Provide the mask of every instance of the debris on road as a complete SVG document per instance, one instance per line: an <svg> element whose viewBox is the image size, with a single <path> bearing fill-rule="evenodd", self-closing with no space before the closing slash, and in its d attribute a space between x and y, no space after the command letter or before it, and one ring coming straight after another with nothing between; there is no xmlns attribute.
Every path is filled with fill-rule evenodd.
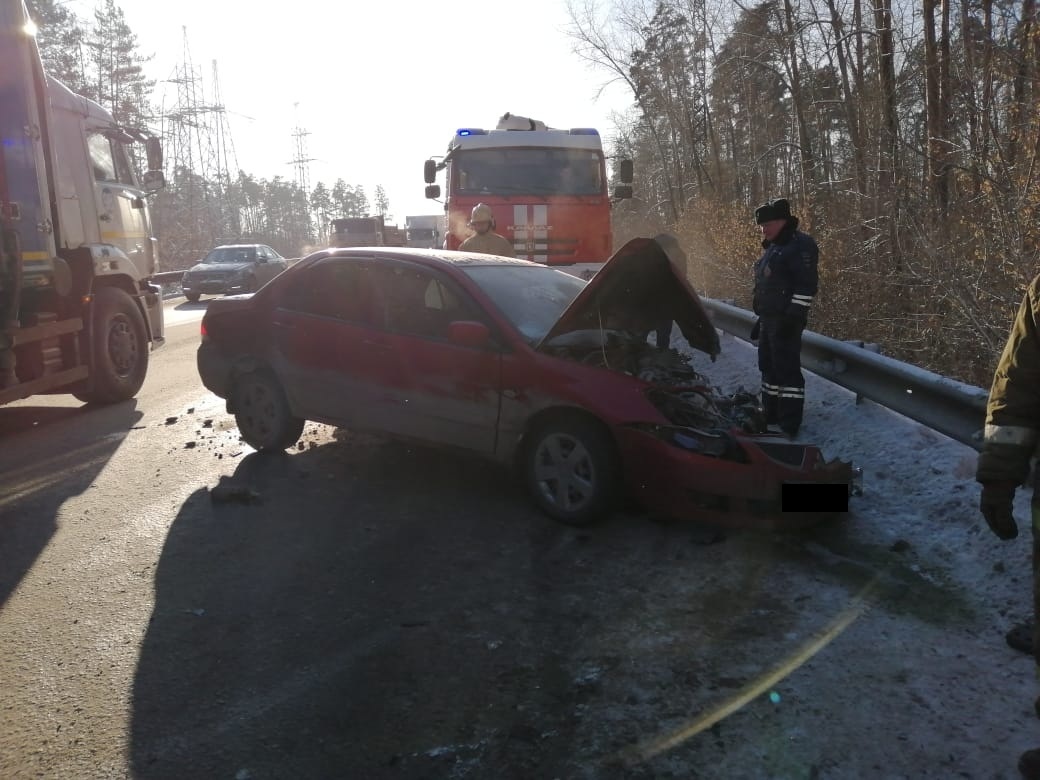
<svg viewBox="0 0 1040 780"><path fill-rule="evenodd" d="M259 493L243 483L236 482L227 477L221 477L218 485L210 489L211 500L215 502L227 502L236 501L247 504L260 503L262 499Z"/></svg>

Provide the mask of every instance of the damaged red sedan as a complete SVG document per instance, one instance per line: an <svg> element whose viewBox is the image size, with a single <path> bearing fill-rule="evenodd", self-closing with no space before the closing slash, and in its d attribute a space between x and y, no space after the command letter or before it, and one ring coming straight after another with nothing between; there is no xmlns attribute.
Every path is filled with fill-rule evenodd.
<svg viewBox="0 0 1040 780"><path fill-rule="evenodd" d="M551 517L568 524L587 524L610 512L622 498L634 498L656 515L747 527L792 528L815 522L842 510L854 478L851 463L825 461L819 449L764 434L753 396L719 398L680 351L651 347L647 337L662 321L675 321L690 346L715 359L720 341L698 296L684 277L677 243L662 237L634 239L621 248L590 282L535 263L473 253L393 248L333 248L309 255L254 294L211 301L203 320L197 367L205 387L226 400L244 441L258 450L282 450L295 444L307 420L469 451L514 466L536 504Z"/></svg>

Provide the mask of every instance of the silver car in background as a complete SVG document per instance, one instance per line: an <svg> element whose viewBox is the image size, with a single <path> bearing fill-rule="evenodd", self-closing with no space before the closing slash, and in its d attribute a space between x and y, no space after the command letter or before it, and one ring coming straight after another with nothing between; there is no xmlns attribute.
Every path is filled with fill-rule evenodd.
<svg viewBox="0 0 1040 780"><path fill-rule="evenodd" d="M203 294L216 295L254 292L287 268L289 262L269 246L261 244L227 244L213 248L202 261L186 271L182 279L183 293L188 301L197 302Z"/></svg>

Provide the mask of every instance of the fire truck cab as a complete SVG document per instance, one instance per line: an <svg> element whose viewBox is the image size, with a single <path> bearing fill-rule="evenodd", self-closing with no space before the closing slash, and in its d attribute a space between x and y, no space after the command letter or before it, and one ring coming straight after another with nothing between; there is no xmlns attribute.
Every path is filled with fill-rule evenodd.
<svg viewBox="0 0 1040 780"><path fill-rule="evenodd" d="M538 121L506 114L495 129L461 128L456 131L443 158L425 161L426 198L440 199L441 187L435 183L438 171L445 170L446 249L456 249L472 232L467 224L472 208L478 203L487 204L493 211L497 231L512 243L517 257L555 266L565 266L569 272L595 270L612 254L611 197L601 137L594 128L555 129ZM619 165L619 179L624 183L613 192L613 200L631 197L631 160Z"/></svg>

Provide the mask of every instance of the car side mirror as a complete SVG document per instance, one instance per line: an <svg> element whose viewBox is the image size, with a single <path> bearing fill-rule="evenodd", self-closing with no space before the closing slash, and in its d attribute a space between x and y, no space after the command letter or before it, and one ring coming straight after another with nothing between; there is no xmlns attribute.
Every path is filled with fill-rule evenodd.
<svg viewBox="0 0 1040 780"><path fill-rule="evenodd" d="M631 184L633 181L633 175L634 171L633 166L633 161L630 159L624 159L619 161L619 179L624 184Z"/></svg>
<svg viewBox="0 0 1040 780"><path fill-rule="evenodd" d="M448 336L450 341L461 346L476 348L486 347L490 342L490 330L484 323L473 321L452 321L448 327Z"/></svg>
<svg viewBox="0 0 1040 780"><path fill-rule="evenodd" d="M633 198L633 189L631 185L619 185L614 188L613 197L616 200L623 200Z"/></svg>
<svg viewBox="0 0 1040 780"><path fill-rule="evenodd" d="M424 164L424 179L425 183L430 184L434 183L436 179L436 161L432 159L427 159Z"/></svg>
<svg viewBox="0 0 1040 780"><path fill-rule="evenodd" d="M425 187L425 197L428 199L436 199L440 197L441 193L441 189L439 185L435 184L432 184Z"/></svg>

